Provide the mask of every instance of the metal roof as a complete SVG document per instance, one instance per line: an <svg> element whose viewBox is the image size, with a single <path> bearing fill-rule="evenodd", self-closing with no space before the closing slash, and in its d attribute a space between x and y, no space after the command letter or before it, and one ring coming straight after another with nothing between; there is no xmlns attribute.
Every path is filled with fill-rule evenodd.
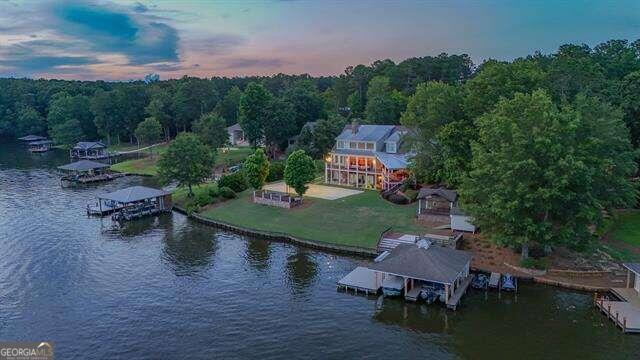
<svg viewBox="0 0 640 360"><path fill-rule="evenodd" d="M65 165L57 167L58 169L71 171L90 171L88 170L107 168L111 165L88 160L81 160L76 162Z"/></svg>
<svg viewBox="0 0 640 360"><path fill-rule="evenodd" d="M91 142L78 142L74 147L74 149L82 149L86 150L94 148L106 148L106 145L99 141L95 141Z"/></svg>
<svg viewBox="0 0 640 360"><path fill-rule="evenodd" d="M227 128L228 131L231 131L242 130L242 129L239 123L237 123L228 127Z"/></svg>
<svg viewBox="0 0 640 360"><path fill-rule="evenodd" d="M408 167L408 162L412 154L400 154L381 152L376 152L375 154L379 161L388 169L394 170L395 169L404 169Z"/></svg>
<svg viewBox="0 0 640 360"><path fill-rule="evenodd" d="M414 244L399 244L381 261L368 266L373 270L410 278L445 284L452 284L472 259L472 254L466 251L456 250L436 245L431 245L426 248L420 247Z"/></svg>
<svg viewBox="0 0 640 360"><path fill-rule="evenodd" d="M347 149L340 149L334 148L331 153L345 155L365 156L369 156L373 157L376 156L376 152L373 150L369 150Z"/></svg>
<svg viewBox="0 0 640 360"><path fill-rule="evenodd" d="M115 201L121 203L127 203L139 201L159 197L170 194L171 193L160 189L151 188L142 186L134 186L127 188L123 189L113 192L99 196L98 197L99 199L103 199Z"/></svg>
<svg viewBox="0 0 640 360"><path fill-rule="evenodd" d="M31 141L46 140L46 137L35 135L29 135L22 137L18 138L19 140L26 141Z"/></svg>
<svg viewBox="0 0 640 360"><path fill-rule="evenodd" d="M640 263L624 263L623 266L629 270L635 273L640 275Z"/></svg>
<svg viewBox="0 0 640 360"><path fill-rule="evenodd" d="M346 125L342 132L336 139L339 140L365 141L370 142L376 142L384 139L393 131L396 126L394 125L356 125L357 129L354 134L353 127L355 125Z"/></svg>
<svg viewBox="0 0 640 360"><path fill-rule="evenodd" d="M457 192L453 190L450 190L442 188L421 188L417 198L422 199L432 195L436 195L444 198L450 202L455 202L457 198Z"/></svg>
<svg viewBox="0 0 640 360"><path fill-rule="evenodd" d="M54 142L50 140L38 140L36 141L31 141L30 140L29 145L42 145L51 144Z"/></svg>

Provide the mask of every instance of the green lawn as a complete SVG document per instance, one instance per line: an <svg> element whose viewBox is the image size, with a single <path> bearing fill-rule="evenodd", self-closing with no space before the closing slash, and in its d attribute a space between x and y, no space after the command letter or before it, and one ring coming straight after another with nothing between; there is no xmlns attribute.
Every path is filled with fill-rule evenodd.
<svg viewBox="0 0 640 360"><path fill-rule="evenodd" d="M607 241L601 244L601 248L615 259L619 261L640 261L640 211L636 210L627 210L629 211L618 212L611 218L607 220L606 224L602 232Z"/></svg>
<svg viewBox="0 0 640 360"><path fill-rule="evenodd" d="M154 176L158 174L157 163L159 158L158 154L162 154L166 149L167 145L163 145L153 149L153 158L149 157L131 160L126 161L112 165L112 170L126 173L142 175L150 175ZM247 147L241 148L233 148L226 152L220 151L216 157L216 166L223 165L228 166L242 162L248 155L252 153L252 149Z"/></svg>
<svg viewBox="0 0 640 360"><path fill-rule="evenodd" d="M370 248L374 248L381 232L391 226L395 232L422 233L427 229L415 221L416 205L396 205L381 199L376 192L370 191L336 200L326 200L314 198L304 198L306 203L303 207L290 210L255 204L250 201L251 191L245 191L236 199L227 201L203 212L202 216L251 229L285 233L304 239L336 244Z"/></svg>
<svg viewBox="0 0 640 360"><path fill-rule="evenodd" d="M617 215L611 227L610 233L610 237L612 240L619 241L635 246L640 246L640 211L628 211L626 212L622 212Z"/></svg>

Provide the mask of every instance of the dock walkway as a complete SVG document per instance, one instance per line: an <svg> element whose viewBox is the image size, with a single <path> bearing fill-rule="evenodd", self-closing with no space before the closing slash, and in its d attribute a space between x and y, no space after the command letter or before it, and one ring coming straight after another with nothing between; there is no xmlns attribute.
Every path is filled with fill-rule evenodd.
<svg viewBox="0 0 640 360"><path fill-rule="evenodd" d="M416 285L418 286L414 286L411 290L409 290L405 296L405 299L408 301L415 302L419 299L422 288L422 286L420 285Z"/></svg>
<svg viewBox="0 0 640 360"><path fill-rule="evenodd" d="M459 304L462 297L466 292L472 281L474 277L473 275L468 275L461 283L447 302L447 308L455 310Z"/></svg>
<svg viewBox="0 0 640 360"><path fill-rule="evenodd" d="M615 325L621 328L623 332L630 333L640 333L640 299L633 288L612 288L611 291L623 301L619 301L607 300L596 297L595 302L595 306L601 310L605 314L613 321Z"/></svg>
<svg viewBox="0 0 640 360"><path fill-rule="evenodd" d="M376 272L364 267L358 267L337 282L338 289L343 289L346 291L350 289L356 292L362 292L368 295L377 293L381 285Z"/></svg>
<svg viewBox="0 0 640 360"><path fill-rule="evenodd" d="M490 276L490 277L488 285L491 288L498 288L499 286L501 275L500 273L492 272Z"/></svg>

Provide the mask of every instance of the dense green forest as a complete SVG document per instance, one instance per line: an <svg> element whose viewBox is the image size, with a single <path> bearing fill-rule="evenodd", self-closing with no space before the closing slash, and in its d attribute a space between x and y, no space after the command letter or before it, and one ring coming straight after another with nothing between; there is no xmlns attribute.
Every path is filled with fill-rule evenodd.
<svg viewBox="0 0 640 360"><path fill-rule="evenodd" d="M588 225L600 224L604 210L635 205L637 198L637 162L640 143L640 41L612 40L594 46L566 44L550 55L537 53L510 61L488 60L476 67L468 55L442 55L408 59L398 63L384 59L368 65L348 66L343 75L330 77L278 74L270 77L204 78L184 77L176 80L124 82L0 79L0 136L19 136L27 134L47 134L59 144L70 144L81 139L103 139L110 143L131 140L160 124L164 138L172 138L180 131L195 131L211 145L220 143L223 126L239 123L252 144L265 144L268 150L285 150L289 136L300 134L297 146L318 159L332 146L334 137L348 121L383 124L403 124L409 129L409 145L416 153L411 167L419 183L437 183L460 190L464 209L470 213L483 231L504 244L583 244L589 235ZM315 127L305 127L306 122L316 122Z"/></svg>

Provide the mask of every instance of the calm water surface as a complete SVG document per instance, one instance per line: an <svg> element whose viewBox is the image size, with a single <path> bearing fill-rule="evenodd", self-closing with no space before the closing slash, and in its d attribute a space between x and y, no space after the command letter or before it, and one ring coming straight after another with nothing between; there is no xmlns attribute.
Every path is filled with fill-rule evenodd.
<svg viewBox="0 0 640 360"><path fill-rule="evenodd" d="M124 229L115 228L109 219L86 218L83 207L98 194L133 184L150 184L150 179L128 177L103 185L61 190L53 168L68 161L63 150L36 156L0 138L0 328L0 340L53 340L57 359L156 358L364 358L494 359L499 358L538 359L578 358L585 359L640 359L640 336L623 335L593 309L591 296L537 285L522 285L518 297L508 295L498 299L496 294L469 293L458 312L448 312L439 307L336 293L335 282L364 260L326 254L286 244L272 243L198 225L177 213L128 224Z"/></svg>

